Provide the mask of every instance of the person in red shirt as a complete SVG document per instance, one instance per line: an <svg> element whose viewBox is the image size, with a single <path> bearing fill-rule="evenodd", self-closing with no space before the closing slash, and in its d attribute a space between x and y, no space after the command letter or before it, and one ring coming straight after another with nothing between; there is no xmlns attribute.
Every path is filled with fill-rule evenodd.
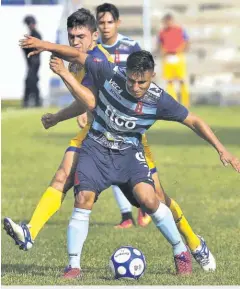
<svg viewBox="0 0 240 289"><path fill-rule="evenodd" d="M163 67L162 68L163 73L163 77L167 82L167 92L171 95L178 100L176 90L174 85L176 81L180 83L181 102L184 106L189 107L190 103L188 86L186 82L186 68L185 53L189 46L189 39L187 34L185 30L181 27L175 24L174 17L170 14L166 14L163 18L163 29L159 32L158 41L159 41Z"/></svg>

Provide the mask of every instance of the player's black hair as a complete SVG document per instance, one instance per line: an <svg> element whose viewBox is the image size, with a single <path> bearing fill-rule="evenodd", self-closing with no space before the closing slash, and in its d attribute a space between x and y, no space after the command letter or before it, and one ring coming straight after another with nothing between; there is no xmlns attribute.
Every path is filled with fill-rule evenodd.
<svg viewBox="0 0 240 289"><path fill-rule="evenodd" d="M97 27L95 17L88 9L82 8L80 9L79 9L70 15L67 20L67 28L82 27L87 27L92 33L96 31L97 31Z"/></svg>
<svg viewBox="0 0 240 289"><path fill-rule="evenodd" d="M173 20L174 18L174 16L170 13L168 13L164 15L162 19L164 21Z"/></svg>
<svg viewBox="0 0 240 289"><path fill-rule="evenodd" d="M98 21L98 17L99 13L104 13L103 15L107 12L111 13L112 16L114 20L115 21L119 20L119 12L118 8L114 5L110 3L105 3L96 7L96 18Z"/></svg>
<svg viewBox="0 0 240 289"><path fill-rule="evenodd" d="M155 63L152 55L150 52L143 50L142 50L135 52L131 53L127 59L126 67L127 65L127 70L130 71L135 74L139 75L143 75L144 73L145 72L151 70L153 71L154 69Z"/></svg>
<svg viewBox="0 0 240 289"><path fill-rule="evenodd" d="M36 24L36 19L33 17L35 16L29 15L25 17L24 20L23 20L26 25L35 24Z"/></svg>

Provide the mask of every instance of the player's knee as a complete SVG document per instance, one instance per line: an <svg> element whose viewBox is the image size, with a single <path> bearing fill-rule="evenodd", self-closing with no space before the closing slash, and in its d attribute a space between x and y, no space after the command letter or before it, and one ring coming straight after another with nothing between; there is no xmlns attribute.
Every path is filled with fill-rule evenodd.
<svg viewBox="0 0 240 289"><path fill-rule="evenodd" d="M95 194L94 192L86 191L81 191L75 195L75 201L74 205L76 208L87 209L91 210L93 206L95 198Z"/></svg>
<svg viewBox="0 0 240 289"><path fill-rule="evenodd" d="M155 212L159 206L159 202L160 202L156 196L157 195L153 195L151 196L146 196L146 198L142 199L141 202L141 207L143 207L144 211L145 211L149 214L151 214Z"/></svg>
<svg viewBox="0 0 240 289"><path fill-rule="evenodd" d="M65 184L68 178L68 175L66 171L62 168L60 168L56 173L54 179L54 181L60 183Z"/></svg>

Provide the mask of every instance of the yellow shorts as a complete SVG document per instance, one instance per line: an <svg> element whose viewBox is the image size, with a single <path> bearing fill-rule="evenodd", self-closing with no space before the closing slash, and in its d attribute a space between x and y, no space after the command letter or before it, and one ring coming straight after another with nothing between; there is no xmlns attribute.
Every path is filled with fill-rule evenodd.
<svg viewBox="0 0 240 289"><path fill-rule="evenodd" d="M81 147L82 143L86 136L90 128L90 124L88 124L70 141L67 151L74 151L78 152L79 148ZM142 142L144 149L146 160L150 170L151 170L152 173L155 173L157 171L149 145L148 145L146 136L145 133L142 137Z"/></svg>
<svg viewBox="0 0 240 289"><path fill-rule="evenodd" d="M185 79L187 74L186 71L186 63L184 55L180 54L182 55L167 55L163 60L163 78L167 80L173 80L177 79L178 80Z"/></svg>

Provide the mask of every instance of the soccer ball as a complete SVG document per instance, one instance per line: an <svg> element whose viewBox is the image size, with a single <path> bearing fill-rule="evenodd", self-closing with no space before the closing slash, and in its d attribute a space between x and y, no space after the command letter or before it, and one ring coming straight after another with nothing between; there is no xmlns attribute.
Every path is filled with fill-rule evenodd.
<svg viewBox="0 0 240 289"><path fill-rule="evenodd" d="M114 278L117 279L138 279L143 275L146 268L146 262L145 257L141 251L133 247L129 246L125 246L118 248L112 255L109 264L110 271Z"/></svg>

